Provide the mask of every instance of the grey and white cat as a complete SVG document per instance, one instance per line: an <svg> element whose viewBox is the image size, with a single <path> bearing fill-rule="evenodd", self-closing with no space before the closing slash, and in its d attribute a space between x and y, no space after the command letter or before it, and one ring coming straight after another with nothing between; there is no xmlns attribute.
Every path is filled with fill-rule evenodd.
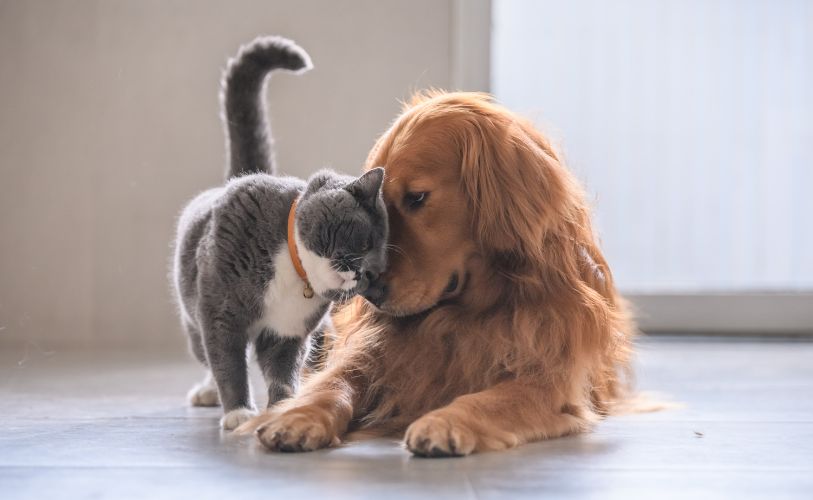
<svg viewBox="0 0 813 500"><path fill-rule="evenodd" d="M383 168L373 169L356 179L324 169L306 181L274 176L270 129L265 114L265 87L271 70L281 69L300 73L312 67L307 53L291 41L277 37L262 37L241 48L224 73L221 98L230 159L226 185L201 193L184 208L178 224L173 276L182 322L195 357L209 369L206 379L190 391L190 403L197 406L223 405L222 428L231 430L255 414L247 372L247 347L251 342L267 384L269 406L292 395L298 384L300 370L310 347L310 337L326 322L330 301L343 300L364 290L385 268L385 249L388 227L385 207L381 195ZM288 217L295 200L293 253L288 246ZM294 263L298 253L306 278L299 276Z"/></svg>

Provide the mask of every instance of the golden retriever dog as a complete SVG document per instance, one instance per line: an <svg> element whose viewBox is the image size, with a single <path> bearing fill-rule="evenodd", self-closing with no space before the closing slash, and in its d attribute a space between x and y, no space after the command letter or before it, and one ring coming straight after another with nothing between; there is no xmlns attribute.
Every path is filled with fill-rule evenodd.
<svg viewBox="0 0 813 500"><path fill-rule="evenodd" d="M389 213L391 236L388 269L365 296L339 308L333 317L335 327L324 369L309 378L295 397L244 425L271 451L308 451L337 444L353 430L403 435L406 447L417 456L453 456L511 448L527 442L582 432L613 409L625 393L633 325L596 241L583 191L546 138L529 123L479 93L445 93L434 91L417 95L370 152L366 167L385 166L386 178L383 194Z"/></svg>

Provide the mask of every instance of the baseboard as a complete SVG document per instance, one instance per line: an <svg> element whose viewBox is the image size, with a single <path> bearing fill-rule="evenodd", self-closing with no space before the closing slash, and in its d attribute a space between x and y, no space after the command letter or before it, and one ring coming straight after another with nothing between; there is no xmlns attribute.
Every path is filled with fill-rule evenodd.
<svg viewBox="0 0 813 500"><path fill-rule="evenodd" d="M692 333L781 335L794 334L813 335L813 293L804 293L682 294L627 294L626 296L634 306L640 327L645 332Z"/></svg>

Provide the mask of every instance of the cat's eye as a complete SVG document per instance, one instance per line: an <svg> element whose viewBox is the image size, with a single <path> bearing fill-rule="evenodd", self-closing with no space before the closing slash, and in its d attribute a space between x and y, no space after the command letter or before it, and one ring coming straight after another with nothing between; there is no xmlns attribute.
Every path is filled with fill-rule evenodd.
<svg viewBox="0 0 813 500"><path fill-rule="evenodd" d="M422 207L425 203L429 195L429 192L407 192L404 197L404 205L407 209L412 210L416 210Z"/></svg>

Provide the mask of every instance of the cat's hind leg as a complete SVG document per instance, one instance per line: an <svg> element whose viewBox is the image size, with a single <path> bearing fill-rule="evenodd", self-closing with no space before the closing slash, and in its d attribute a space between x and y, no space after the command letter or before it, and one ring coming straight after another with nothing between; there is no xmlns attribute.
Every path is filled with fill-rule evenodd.
<svg viewBox="0 0 813 500"><path fill-rule="evenodd" d="M268 389L268 401L267 405L269 408L281 400L291 397L298 387L303 363L307 355L310 343L310 338L290 337L282 337L269 330L265 330L257 338L254 343L257 360L266 382Z"/></svg>
<svg viewBox="0 0 813 500"><path fill-rule="evenodd" d="M189 321L184 321L184 328L188 336L189 349L198 361L207 368L206 376L203 380L191 388L187 395L187 400L191 406L200 407L212 407L220 405L216 384L208 367L202 336L197 328Z"/></svg>

